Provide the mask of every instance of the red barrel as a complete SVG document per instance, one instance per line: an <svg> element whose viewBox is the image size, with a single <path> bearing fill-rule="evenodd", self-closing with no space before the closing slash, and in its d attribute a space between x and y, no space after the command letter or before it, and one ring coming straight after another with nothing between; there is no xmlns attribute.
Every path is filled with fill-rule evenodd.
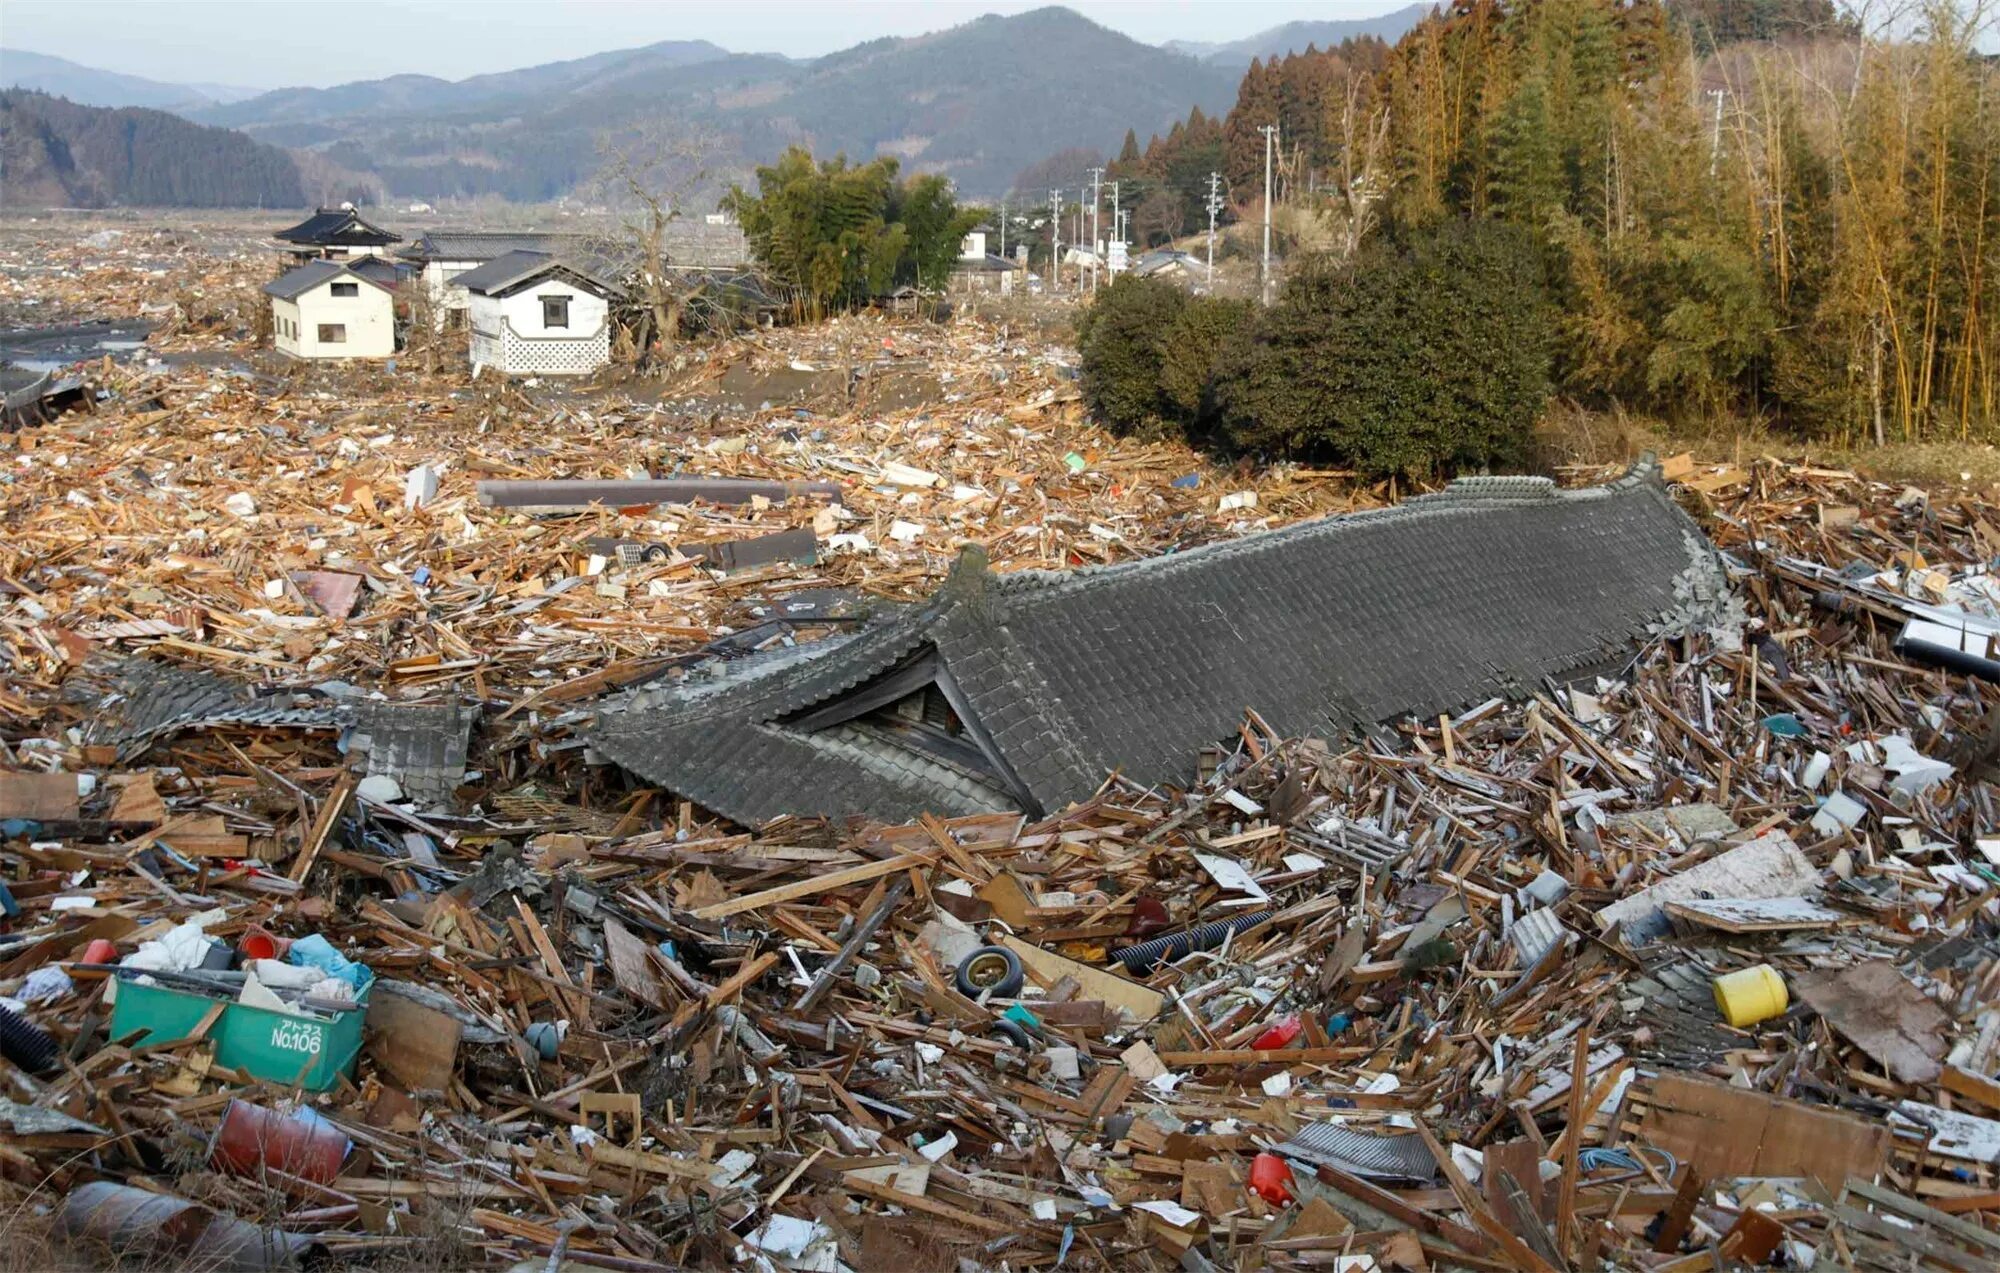
<svg viewBox="0 0 2000 1273"><path fill-rule="evenodd" d="M255 1177L270 1169L322 1184L333 1182L352 1147L350 1139L329 1123L296 1114L288 1114L239 1100L231 1101L210 1145L209 1162L217 1170Z"/></svg>

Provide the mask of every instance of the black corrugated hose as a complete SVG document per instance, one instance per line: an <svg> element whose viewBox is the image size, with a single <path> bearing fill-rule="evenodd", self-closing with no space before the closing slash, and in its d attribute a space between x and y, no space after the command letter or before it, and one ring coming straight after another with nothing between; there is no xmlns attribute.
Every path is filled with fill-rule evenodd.
<svg viewBox="0 0 2000 1273"><path fill-rule="evenodd" d="M49 1033L9 1008L0 1005L0 1053L29 1073L43 1073L57 1064L58 1044Z"/></svg>
<svg viewBox="0 0 2000 1273"><path fill-rule="evenodd" d="M1218 946L1228 935L1250 929L1274 915L1275 910L1262 910L1157 938L1147 942L1113 951L1112 956L1134 975L1146 975L1159 965L1193 952Z"/></svg>

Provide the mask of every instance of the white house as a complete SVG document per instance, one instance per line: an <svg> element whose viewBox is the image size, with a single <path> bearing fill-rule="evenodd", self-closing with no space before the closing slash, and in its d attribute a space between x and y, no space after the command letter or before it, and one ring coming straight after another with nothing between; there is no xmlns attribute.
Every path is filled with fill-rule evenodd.
<svg viewBox="0 0 2000 1273"><path fill-rule="evenodd" d="M469 303L468 293L457 281L465 273L509 253L521 251L558 255L580 249L588 237L575 232L501 232L430 230L396 255L419 267L418 284L427 299L439 329L462 326Z"/></svg>
<svg viewBox="0 0 2000 1273"><path fill-rule="evenodd" d="M395 291L399 272L394 265L373 256L346 261L314 260L288 272L262 289L271 299L275 348L293 357L315 359L386 358L395 354Z"/></svg>
<svg viewBox="0 0 2000 1273"><path fill-rule="evenodd" d="M961 261L978 261L988 256L988 232L983 226L969 232L962 238L960 257Z"/></svg>
<svg viewBox="0 0 2000 1273"><path fill-rule="evenodd" d="M610 362L610 302L624 290L584 265L542 252L516 250L460 275L455 281L467 291L471 360L475 370L484 365L509 374L587 374Z"/></svg>

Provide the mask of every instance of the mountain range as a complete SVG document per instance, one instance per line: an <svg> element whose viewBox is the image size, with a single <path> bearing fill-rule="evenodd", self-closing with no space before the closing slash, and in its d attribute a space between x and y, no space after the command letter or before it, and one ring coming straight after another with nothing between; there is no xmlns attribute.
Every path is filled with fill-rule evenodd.
<svg viewBox="0 0 2000 1273"><path fill-rule="evenodd" d="M1373 37L1392 44L1434 10L1432 3L1413 3L1403 8L1373 17L1347 20L1297 21L1274 27L1245 38L1228 42L1168 41L1163 47L1192 56L1211 64L1244 69L1255 59L1279 56L1314 46L1323 49L1339 45L1343 40Z"/></svg>
<svg viewBox="0 0 2000 1273"><path fill-rule="evenodd" d="M104 105L155 104L199 123L236 129L257 141L312 155L314 162L373 177L397 196L430 200L495 195L518 201L543 201L579 192L602 166L601 146L644 140L698 145L717 181L741 180L792 143L861 160L893 153L909 168L945 173L969 197L999 196L1024 168L1056 151L1082 146L1109 153L1126 131L1164 132L1195 105L1213 114L1227 111L1248 60L1367 33L1393 39L1429 9L1413 6L1372 20L1289 24L1236 42L1168 48L1144 44L1059 7L981 18L920 37L875 39L810 61L730 51L705 41L672 41L460 80L406 74L321 88L286 88L246 97L98 72L56 59L9 51L0 66L7 83L28 72L51 92ZM120 94L145 94L146 102L118 100Z"/></svg>
<svg viewBox="0 0 2000 1273"><path fill-rule="evenodd" d="M189 110L256 97L262 90L213 84L186 84L166 82L89 67L63 58L19 49L0 48L0 86L28 89L62 97L81 105L104 107L140 107L173 111Z"/></svg>

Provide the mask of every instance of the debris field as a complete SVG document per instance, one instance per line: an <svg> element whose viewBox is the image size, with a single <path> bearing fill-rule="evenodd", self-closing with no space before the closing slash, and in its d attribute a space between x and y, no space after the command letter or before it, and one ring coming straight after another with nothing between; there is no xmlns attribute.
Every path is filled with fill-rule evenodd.
<svg viewBox="0 0 2000 1273"><path fill-rule="evenodd" d="M730 821L609 761L589 741L614 697L826 639L934 591L968 543L999 573L1134 562L1389 501L1332 473L1221 470L1181 448L1115 440L1082 424L1060 345L972 317L942 327L858 317L691 350L677 381L565 390L410 369L286 371L169 315L154 346L86 365L90 403L0 437L0 909L0 1158L14 1259L25 1267L101 1267L113 1257L223 1268L1396 1269L1994 1268L2000 1255L2000 827L1996 823L2000 506L1780 462L1664 464L1673 497L1723 556L1735 621L1651 637L1581 678L1308 738L1271 727L1290 705L1258 702L1170 783L1091 774L1088 796L1046 811ZM714 397L715 385L825 374L822 396L770 405ZM926 381L910 405L870 397L893 377ZM172 347L240 358L243 366L167 360Z"/></svg>

